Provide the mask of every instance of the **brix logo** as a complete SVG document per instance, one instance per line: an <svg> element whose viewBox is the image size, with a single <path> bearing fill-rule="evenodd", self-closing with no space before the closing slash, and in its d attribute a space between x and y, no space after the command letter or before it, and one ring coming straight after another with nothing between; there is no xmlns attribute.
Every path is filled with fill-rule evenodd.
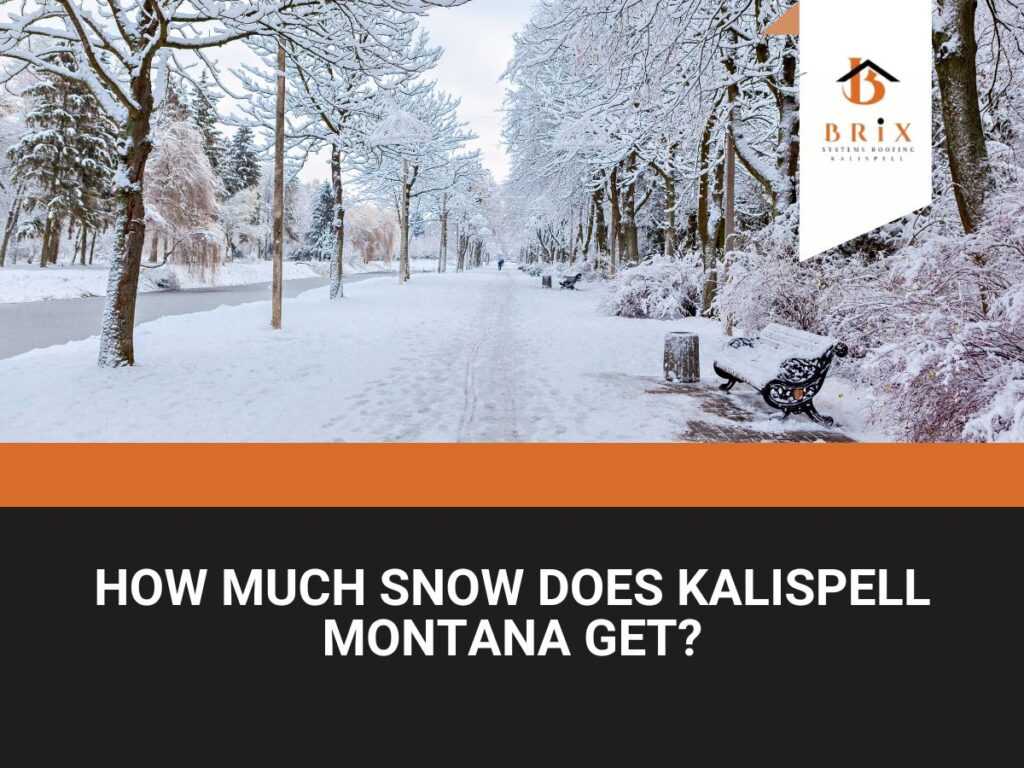
<svg viewBox="0 0 1024 768"><path fill-rule="evenodd" d="M851 70L837 81L843 86L843 95L848 102L860 106L868 106L877 105L885 99L887 94L887 83L899 83L898 79L869 59L864 60L858 57L850 57ZM825 141L831 144L845 140L853 144L881 145L889 143L908 144L912 141L909 131L910 123L895 122L895 132L887 130L886 119L879 117L876 126L870 129L866 123L854 122L842 128L836 123L830 122L825 123Z"/></svg>
<svg viewBox="0 0 1024 768"><path fill-rule="evenodd" d="M851 71L839 79L839 83L844 84L843 93L847 100L854 104L868 106L881 102L886 97L886 86L884 81L878 78L883 78L891 83L899 83L896 78L869 59L864 61L859 58L851 58ZM871 86L871 98L864 98L865 84Z"/></svg>

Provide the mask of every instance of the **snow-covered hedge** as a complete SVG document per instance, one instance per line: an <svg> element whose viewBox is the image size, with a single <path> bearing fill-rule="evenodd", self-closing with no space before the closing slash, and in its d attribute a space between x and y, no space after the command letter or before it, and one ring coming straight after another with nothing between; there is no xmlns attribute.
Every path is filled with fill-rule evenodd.
<svg viewBox="0 0 1024 768"><path fill-rule="evenodd" d="M800 263L797 253L798 242L792 226L784 224L768 227L762 232L755 247L731 254L728 266L728 279L720 286L719 307L722 317L729 317L733 324L748 333L753 333L772 323L776 323L817 333L826 333L828 324L825 312L824 276L821 262Z"/></svg>
<svg viewBox="0 0 1024 768"><path fill-rule="evenodd" d="M994 397L982 413L969 421L964 430L964 438L971 442L1004 442L1019 443L1024 442L1024 365L1018 363L1005 371L1001 385L996 388Z"/></svg>
<svg viewBox="0 0 1024 768"><path fill-rule="evenodd" d="M836 253L802 264L797 260L792 229L768 227L755 245L731 256L727 283L721 287L718 309L745 333L755 333L769 323L776 322L835 337L847 343L855 354L840 363L842 375L877 393L878 419L896 439L921 442L1024 441L1024 174L1005 173L1003 190L991 196L986 219L978 231L965 237L952 206L947 216L935 210L950 201L938 199L932 213L932 227L914 236L911 226L903 244L881 258L875 251L846 256Z"/></svg>
<svg viewBox="0 0 1024 768"><path fill-rule="evenodd" d="M603 309L610 314L631 318L645 318L672 320L697 315L703 272L694 258L672 259L662 256L655 256L634 267L625 269L619 275L613 288L604 302Z"/></svg>
<svg viewBox="0 0 1024 768"><path fill-rule="evenodd" d="M940 235L905 250L892 260L889 280L880 280L872 300L875 328L889 342L869 356L865 371L888 396L889 413L902 425L904 438L919 441L1015 441L1024 439L1024 184L1019 183L998 194L989 202L989 216L977 232L965 237L959 234Z"/></svg>

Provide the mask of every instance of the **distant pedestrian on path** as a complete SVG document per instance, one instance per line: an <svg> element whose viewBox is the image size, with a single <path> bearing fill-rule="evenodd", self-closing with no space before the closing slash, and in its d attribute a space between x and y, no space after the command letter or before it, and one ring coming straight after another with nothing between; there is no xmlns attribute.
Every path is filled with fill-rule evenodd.
<svg viewBox="0 0 1024 768"><path fill-rule="evenodd" d="M502 271L505 261L504 259L499 259L498 264L499 271Z"/></svg>

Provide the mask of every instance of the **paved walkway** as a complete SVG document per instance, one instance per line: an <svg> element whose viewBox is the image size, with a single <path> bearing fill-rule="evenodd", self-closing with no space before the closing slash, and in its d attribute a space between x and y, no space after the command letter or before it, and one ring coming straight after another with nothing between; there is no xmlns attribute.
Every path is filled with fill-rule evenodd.
<svg viewBox="0 0 1024 768"><path fill-rule="evenodd" d="M729 393L722 392L716 383L703 382L694 384L657 383L648 390L649 395L698 401L699 408L714 419L691 420L684 427L677 438L683 442L734 443L755 442L806 443L851 443L856 441L842 432L841 426L830 429L821 428L802 416L793 417L785 426L780 422L776 431L766 431L763 426L769 413L759 394L753 390L745 391L742 385Z"/></svg>

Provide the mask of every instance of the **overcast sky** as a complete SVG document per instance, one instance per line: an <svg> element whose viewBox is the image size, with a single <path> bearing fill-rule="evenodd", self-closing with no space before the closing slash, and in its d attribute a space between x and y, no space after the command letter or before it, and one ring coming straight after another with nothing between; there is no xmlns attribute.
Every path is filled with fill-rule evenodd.
<svg viewBox="0 0 1024 768"><path fill-rule="evenodd" d="M445 53L437 67L427 76L438 80L439 88L461 99L460 115L480 138L471 147L482 150L484 165L492 171L497 181L505 180L508 170L508 163L501 141L502 116L501 111L506 86L499 81L513 53L513 37L528 21L533 0L471 0L468 4L455 8L433 10L422 22L433 44L445 47Z"/></svg>

